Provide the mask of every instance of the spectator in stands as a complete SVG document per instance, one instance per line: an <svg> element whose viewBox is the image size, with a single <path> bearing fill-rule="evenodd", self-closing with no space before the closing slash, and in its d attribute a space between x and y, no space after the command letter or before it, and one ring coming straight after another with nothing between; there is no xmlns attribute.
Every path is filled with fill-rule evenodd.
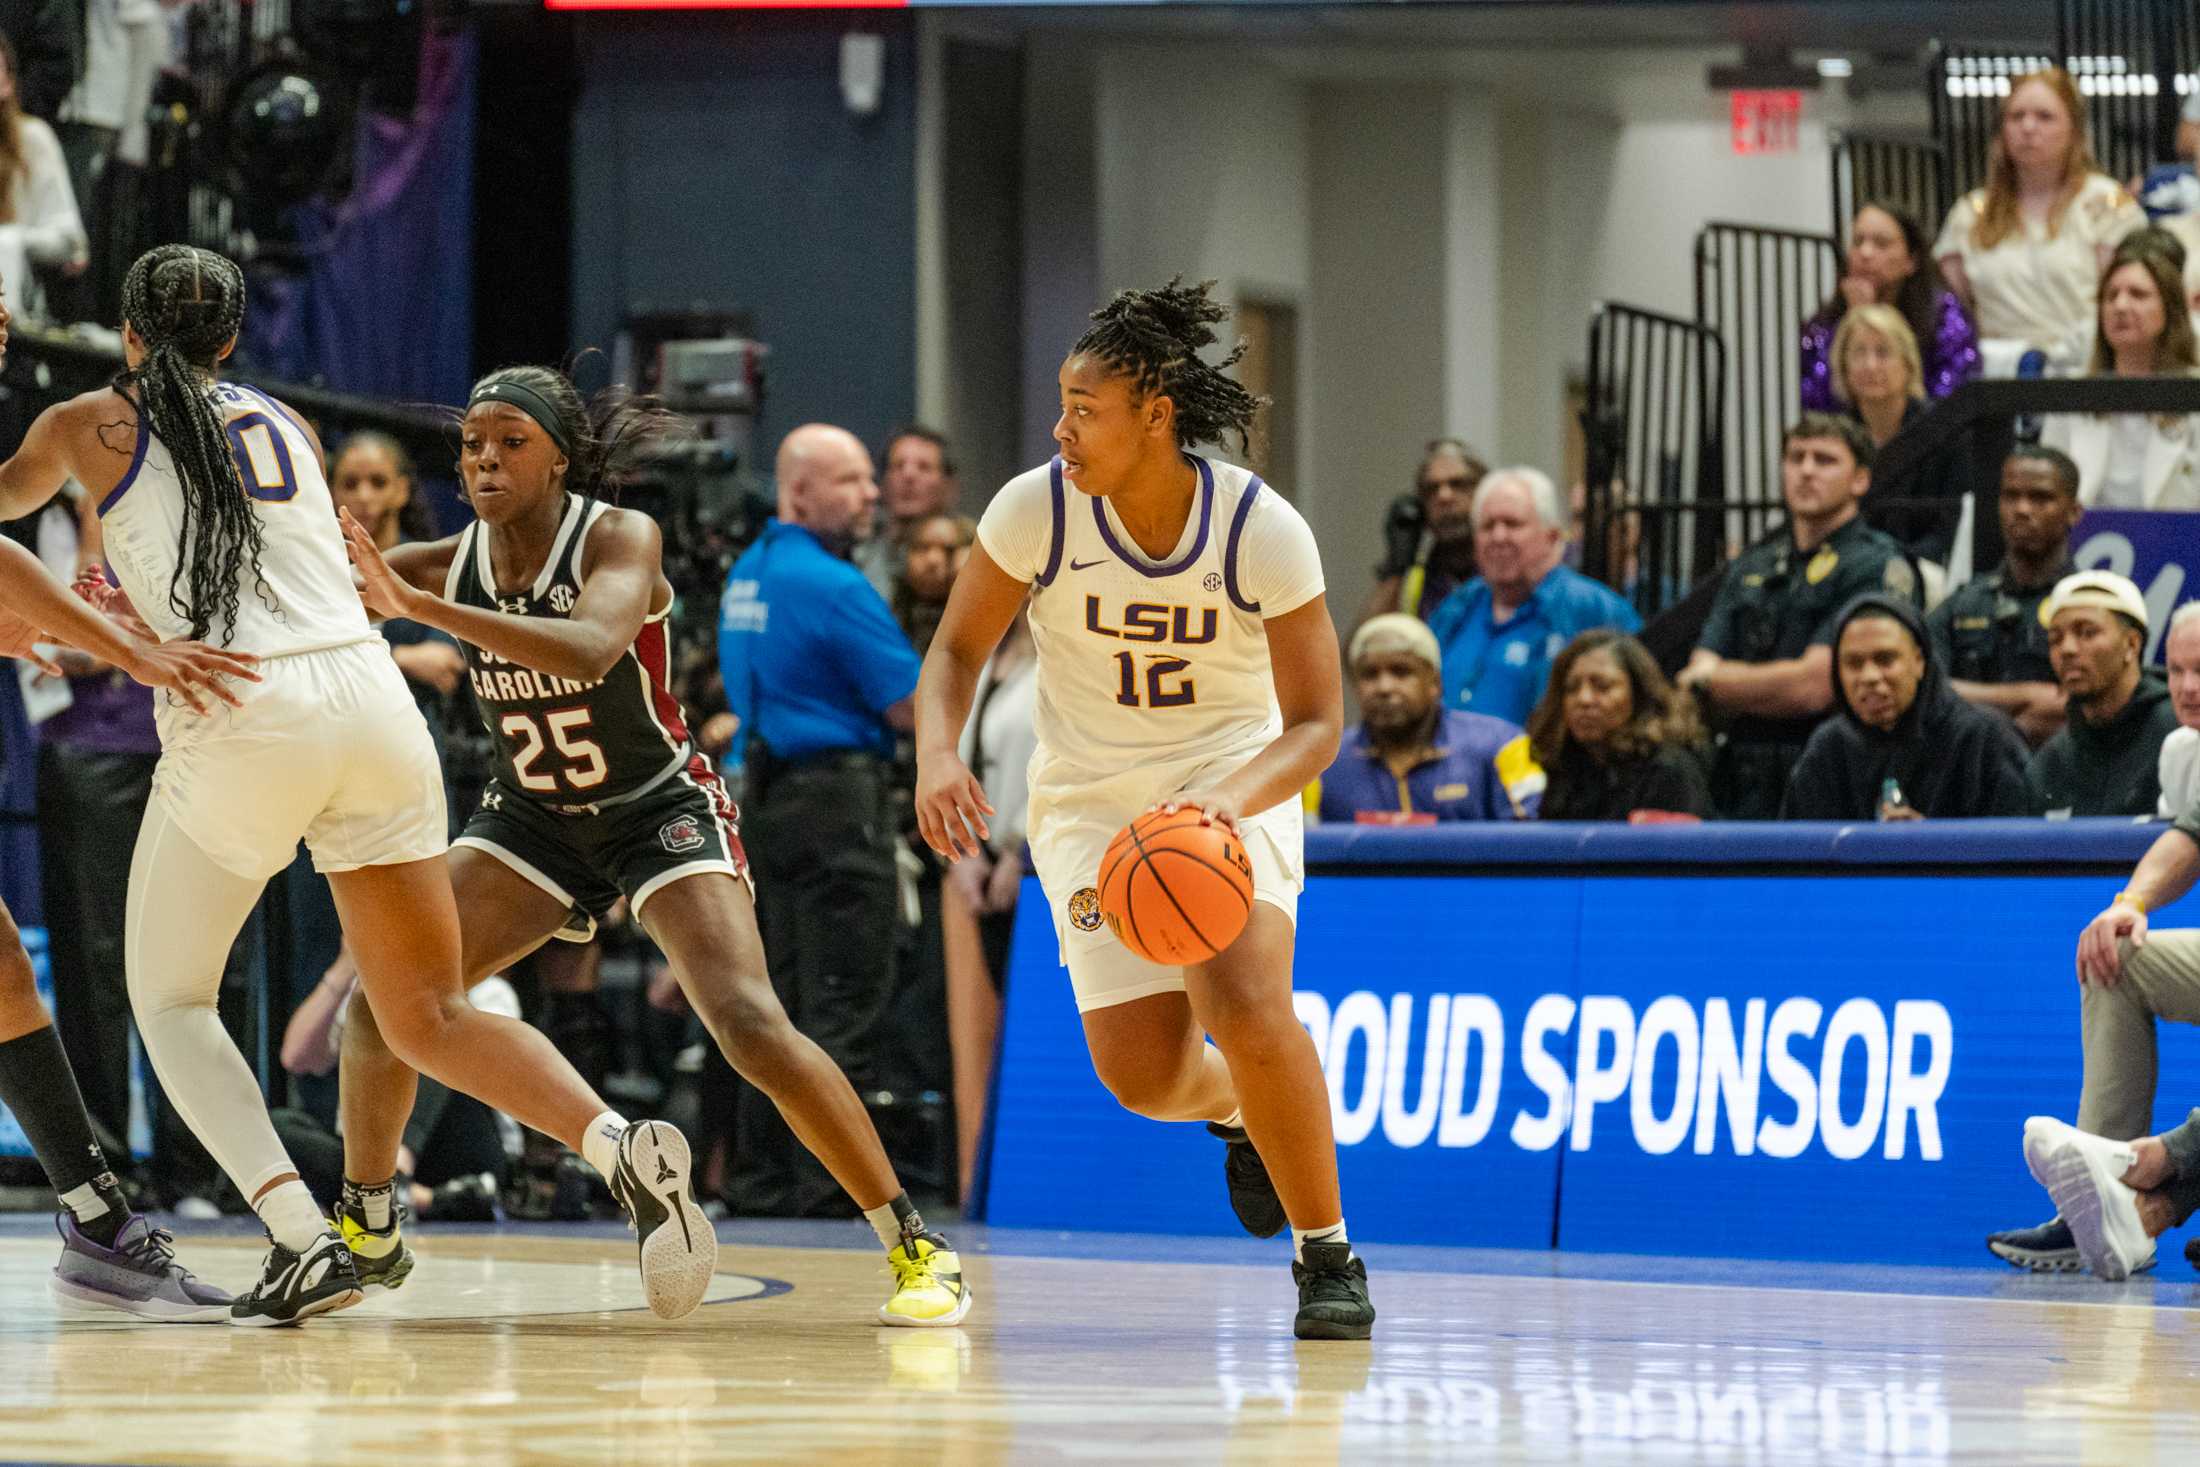
<svg viewBox="0 0 2200 1467"><path fill-rule="evenodd" d="M1962 302L1944 285L1923 227L1909 211L1883 203L1868 203L1859 208L1851 224L1844 273L1835 292L1803 327L1801 358L1801 406L1808 411L1834 411L1854 398L1840 394L1833 341L1850 309L1874 304L1893 309L1908 327L1920 353L1919 381L1925 396L1938 400L1978 373L1980 362L1976 333Z"/></svg>
<svg viewBox="0 0 2200 1467"><path fill-rule="evenodd" d="M2178 721L2166 684L2143 668L2141 658L2148 634L2148 610L2139 588L2126 578L2107 571L2084 571L2061 580L2045 604L2051 658L2068 703L2065 728L2033 755L2028 772L2035 812L2051 816L2152 815L2158 806L2160 747Z"/></svg>
<svg viewBox="0 0 2200 1467"><path fill-rule="evenodd" d="M961 1178L965 1197L972 1180L988 1095L1017 905L1023 877L1028 803L1027 766L1036 746L1037 659L1026 607L1021 609L984 669L960 747L961 756L993 807L986 840L977 854L952 864L948 874L944 918L949 1032Z"/></svg>
<svg viewBox="0 0 2200 1467"><path fill-rule="evenodd" d="M857 547L853 559L882 598L891 601L903 569L908 538L918 524L936 515L952 511L960 492L948 439L938 431L918 424L899 428L888 438L881 460L885 468L880 484L880 522Z"/></svg>
<svg viewBox="0 0 2200 1467"><path fill-rule="evenodd" d="M911 729L919 661L882 599L846 558L879 499L869 455L852 433L813 423L790 432L777 454L778 514L731 569L721 608L720 661L729 707L748 742L745 840L759 870L782 873L758 885L758 916L776 987L791 1020L830 1054L859 1092L877 1088L887 1038L881 1023L894 987L898 912L895 846L901 820L890 798L894 733ZM744 1084L740 1092L738 1160L732 1190L746 1210L802 1215L844 1212L852 1204L815 1159L796 1142L767 1096Z"/></svg>
<svg viewBox="0 0 2200 1467"><path fill-rule="evenodd" d="M1781 813L1784 819L1857 821L2024 816L2031 808L2025 773L2029 750L2006 716L1974 707L1955 694L1934 658L1924 621L1909 600L1874 592L1858 596L1840 614L1834 640L1834 715L1818 725L1791 775Z"/></svg>
<svg viewBox="0 0 2200 1467"><path fill-rule="evenodd" d="M1460 439L1436 438L1427 445L1416 476L1414 493L1393 500L1384 525L1385 559L1376 570L1376 583L1361 618L1399 611L1427 619L1455 589L1473 577L1476 569L1473 527L1473 496L1488 471L1486 462Z"/></svg>
<svg viewBox="0 0 2200 1467"><path fill-rule="evenodd" d="M1836 393L1866 430L1876 454L1927 410L1926 386L1917 341L1901 314L1890 306L1865 304L1848 311L1834 337L1833 352ZM1862 507L1867 520L1924 559L1946 562L1969 483L1967 456L1960 438L1928 457L1898 481L1876 474Z"/></svg>
<svg viewBox="0 0 2200 1467"><path fill-rule="evenodd" d="M1627 821L1641 812L1709 818L1714 814L1701 756L1702 732L1691 700L1678 694L1641 643L1619 631L1599 627L1573 638L1552 665L1550 682L1527 725L1533 756L1548 778L1538 810L1540 820Z"/></svg>
<svg viewBox="0 0 2200 1467"><path fill-rule="evenodd" d="M2167 668L2167 681L2178 724L2164 739L2157 767L2161 792L2156 814L2162 818L2172 818L2200 803L2200 601L2186 603L2173 613L2164 637L2163 652Z"/></svg>
<svg viewBox="0 0 2200 1467"><path fill-rule="evenodd" d="M2074 82L2062 68L2050 67L2012 80L1989 157L1987 185L1962 197L1951 210L1933 250L1944 276L1968 308L1984 342L2039 348L2067 366L2081 361L2098 282L2114 246L2145 221L2142 210L2115 181L2097 169L2088 140L2084 103Z"/></svg>
<svg viewBox="0 0 2200 1467"><path fill-rule="evenodd" d="M2083 1073L2076 1126L2079 1131L2119 1141L2145 1136L2151 1128L2157 1071L2157 1019L2190 1023L2200 1016L2200 929L2151 929L2148 916L2184 896L2200 878L2200 809L2187 809L2150 847L2112 902L2085 926L2077 945ZM2059 1216L2042 1225L1989 1234L1989 1250L2018 1267L2047 1272L2075 1271L2082 1263L2070 1226Z"/></svg>
<svg viewBox="0 0 2200 1467"><path fill-rule="evenodd" d="M1744 551L1724 572L1698 645L1677 681L1716 711L1726 725L1713 763L1712 794L1715 806L1729 819L1775 819L1791 771L1813 729L1833 704L1833 640L1838 611L1859 593L1880 590L1913 602L1918 592L1915 570L1897 542L1861 521L1859 504L1870 482L1873 445L1855 420L1807 412L1783 435L1782 493L1790 518L1786 529Z"/></svg>
<svg viewBox="0 0 2200 1467"><path fill-rule="evenodd" d="M1524 722L1542 694L1553 658L1580 632L1603 625L1634 633L1642 624L1633 607L1613 590L1562 564L1569 521L1567 510L1550 478L1533 468L1511 467L1492 471L1475 491L1473 504L1475 552L1480 575L1452 592L1426 620L1441 647L1445 705L1483 713L1516 725Z"/></svg>
<svg viewBox="0 0 2200 1467"><path fill-rule="evenodd" d="M1948 673L1956 693L1973 704L2007 713L2031 746L2039 747L2063 727L2065 707L2039 608L2056 585L2073 571L2068 541L2081 512L2077 497L2078 469L2065 454L2049 447L2021 446L2003 463L1997 508L2005 552L2003 563L1952 592L1927 618L1936 663Z"/></svg>
<svg viewBox="0 0 2200 1467"><path fill-rule="evenodd" d="M1534 819L1545 779L1520 728L1495 717L1442 707L1439 650L1434 634L1421 620L1401 612L1372 617L1353 634L1348 659L1363 720L1345 731L1336 760L1307 792L1307 808L1325 822L1416 824L1471 820Z"/></svg>
<svg viewBox="0 0 2200 1467"><path fill-rule="evenodd" d="M7 52L8 91L19 99L22 111L36 117L54 118L79 77L84 63L85 5L64 0L0 0L0 40Z"/></svg>
<svg viewBox="0 0 2200 1467"><path fill-rule="evenodd" d="M0 37L0 280L5 282L17 314L35 319L45 315L43 292L30 266L47 267L66 274L80 273L89 262L88 243L58 138L47 122L23 109L14 56L4 37Z"/></svg>
<svg viewBox="0 0 2200 1467"><path fill-rule="evenodd" d="M2080 469L2080 502L2089 507L2136 509L2196 509L2200 501L2200 421L2193 414L2049 414L2042 427L2041 442L2065 451ZM2200 362L2191 315L2184 307L2179 268L2163 248L2128 243L2116 251L2099 292L2099 327L2087 373L2094 376L2192 376Z"/></svg>
<svg viewBox="0 0 2200 1467"><path fill-rule="evenodd" d="M975 538L975 521L966 516L943 512L927 516L910 528L903 544L903 562L896 576L891 602L895 618L921 658L929 646L958 573L966 561Z"/></svg>

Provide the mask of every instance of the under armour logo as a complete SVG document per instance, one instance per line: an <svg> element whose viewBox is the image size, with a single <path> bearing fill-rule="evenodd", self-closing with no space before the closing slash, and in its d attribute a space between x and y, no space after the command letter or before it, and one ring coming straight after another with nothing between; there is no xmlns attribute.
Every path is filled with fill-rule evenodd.
<svg viewBox="0 0 2200 1467"><path fill-rule="evenodd" d="M498 610L504 614L521 615L527 614L528 604L527 598L521 597L498 598Z"/></svg>
<svg viewBox="0 0 2200 1467"><path fill-rule="evenodd" d="M485 789L482 798L482 804L485 809L501 809L501 794L493 789Z"/></svg>

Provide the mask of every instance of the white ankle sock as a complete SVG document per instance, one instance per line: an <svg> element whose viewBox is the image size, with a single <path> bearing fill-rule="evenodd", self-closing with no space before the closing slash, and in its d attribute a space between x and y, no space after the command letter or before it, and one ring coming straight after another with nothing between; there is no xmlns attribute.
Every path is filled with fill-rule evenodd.
<svg viewBox="0 0 2200 1467"><path fill-rule="evenodd" d="M1303 1246L1310 1241L1319 1244L1349 1244L1345 1222L1340 1218L1339 1222L1326 1227L1311 1229L1292 1228L1294 1260L1303 1262Z"/></svg>
<svg viewBox="0 0 2200 1467"><path fill-rule="evenodd" d="M582 1147L584 1159L608 1180L615 1174L619 1144L628 1123L618 1112L607 1110L591 1120L584 1133Z"/></svg>
<svg viewBox="0 0 2200 1467"><path fill-rule="evenodd" d="M276 1242L283 1247L301 1255L308 1252L329 1226L303 1182L294 1179L275 1186L259 1198L253 1207Z"/></svg>

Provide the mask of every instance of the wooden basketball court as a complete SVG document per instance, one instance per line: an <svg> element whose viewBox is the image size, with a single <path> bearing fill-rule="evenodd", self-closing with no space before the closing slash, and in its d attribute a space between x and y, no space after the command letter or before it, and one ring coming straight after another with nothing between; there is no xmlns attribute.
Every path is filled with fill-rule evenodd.
<svg viewBox="0 0 2200 1467"><path fill-rule="evenodd" d="M856 1225L726 1225L721 1280L703 1310L671 1326L641 1310L627 1235L596 1227L417 1230L422 1262L403 1291L293 1330L111 1324L61 1318L44 1288L57 1246L35 1217L0 1225L0 1462L397 1464L818 1462L836 1464L1549 1462L2190 1464L2200 1452L2200 1344L2191 1271L2173 1255L2158 1278L2117 1286L1989 1271L1832 1268L1373 1247L1368 1249L1381 1319L1373 1345L1296 1344L1288 1331L1293 1295L1277 1245L956 1230L979 1295L970 1325L952 1332L897 1331L872 1322L887 1275ZM247 1284L261 1255L256 1237L190 1235L184 1257L222 1285Z"/></svg>

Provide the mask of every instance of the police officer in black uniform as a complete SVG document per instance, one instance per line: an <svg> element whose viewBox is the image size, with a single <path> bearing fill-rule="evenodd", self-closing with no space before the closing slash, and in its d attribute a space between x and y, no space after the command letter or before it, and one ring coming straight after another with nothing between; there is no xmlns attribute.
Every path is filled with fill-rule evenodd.
<svg viewBox="0 0 2200 1467"><path fill-rule="evenodd" d="M1869 485L1873 446L1858 422L1828 414L1808 413L1786 431L1782 452L1782 490L1789 517L1788 529L1744 551L1725 571L1698 645L1678 680L1710 708L1722 727L1711 780L1714 803L1727 819L1776 819L1790 771L1814 728L1833 705L1832 644L1837 613L1854 595L1876 590L1916 602L1918 577L1898 542L1862 522L1858 505Z"/></svg>
<svg viewBox="0 0 2200 1467"><path fill-rule="evenodd" d="M1972 703L2007 713L2036 748L2063 726L2065 701L2049 658L2048 633L2038 612L2057 582L2074 571L2068 541L2083 510L2078 500L2079 470L2068 456L2052 447L2020 446L2003 463L1997 510L2006 551L2002 564L1957 588L1927 619L1935 659L1948 670L1956 692Z"/></svg>

